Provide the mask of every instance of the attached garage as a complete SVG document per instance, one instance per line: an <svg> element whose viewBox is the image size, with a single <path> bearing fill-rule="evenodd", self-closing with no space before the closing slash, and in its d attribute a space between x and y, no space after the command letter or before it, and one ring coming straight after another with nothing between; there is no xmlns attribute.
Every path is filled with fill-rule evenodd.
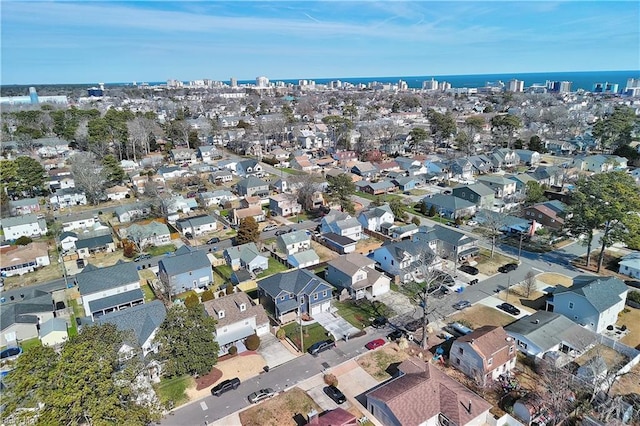
<svg viewBox="0 0 640 426"><path fill-rule="evenodd" d="M311 306L311 314L312 316L318 313L323 312L328 312L330 309L331 305L330 301L327 301L316 305Z"/></svg>

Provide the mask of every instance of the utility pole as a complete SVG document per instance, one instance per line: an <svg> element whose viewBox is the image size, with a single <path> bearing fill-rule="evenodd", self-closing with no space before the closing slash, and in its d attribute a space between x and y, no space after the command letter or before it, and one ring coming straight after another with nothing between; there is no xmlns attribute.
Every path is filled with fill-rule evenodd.
<svg viewBox="0 0 640 426"><path fill-rule="evenodd" d="M521 256L521 252L523 240L524 234L523 232L520 232L519 246L518 253L518 260L520 260Z"/></svg>
<svg viewBox="0 0 640 426"><path fill-rule="evenodd" d="M300 308L298 308L298 316L300 328L300 352L303 353L304 351L303 329L302 318L302 314Z"/></svg>
<svg viewBox="0 0 640 426"><path fill-rule="evenodd" d="M511 282L511 278L509 275L508 280L508 285L506 293L505 302L508 302L508 298L510 290Z"/></svg>

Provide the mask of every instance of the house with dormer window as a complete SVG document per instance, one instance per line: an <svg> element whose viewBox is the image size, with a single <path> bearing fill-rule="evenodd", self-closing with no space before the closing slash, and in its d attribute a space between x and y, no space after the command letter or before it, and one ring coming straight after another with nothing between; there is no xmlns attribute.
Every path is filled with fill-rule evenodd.
<svg viewBox="0 0 640 426"><path fill-rule="evenodd" d="M259 336L262 336L270 332L269 320L263 306L254 304L245 292L238 292L215 299L207 301L203 303L205 311L209 316L217 321L216 330L216 340L220 346L219 356L227 354L230 348L234 346L238 349L238 353L246 351L244 340L248 337L255 334Z"/></svg>

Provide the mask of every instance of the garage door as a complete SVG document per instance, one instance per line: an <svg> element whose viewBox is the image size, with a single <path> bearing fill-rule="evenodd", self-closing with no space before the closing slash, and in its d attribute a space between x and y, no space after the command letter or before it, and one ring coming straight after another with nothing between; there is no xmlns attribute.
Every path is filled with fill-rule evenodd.
<svg viewBox="0 0 640 426"><path fill-rule="evenodd" d="M322 305L315 305L311 307L311 314L312 316L321 312L321 309Z"/></svg>
<svg viewBox="0 0 640 426"><path fill-rule="evenodd" d="M266 324L258 325L256 328L256 333L259 337L260 336L267 334L269 331L269 325L267 322Z"/></svg>
<svg viewBox="0 0 640 426"><path fill-rule="evenodd" d="M322 303L321 307L321 311L323 312L327 312L331 310L330 309L331 305L329 301Z"/></svg>

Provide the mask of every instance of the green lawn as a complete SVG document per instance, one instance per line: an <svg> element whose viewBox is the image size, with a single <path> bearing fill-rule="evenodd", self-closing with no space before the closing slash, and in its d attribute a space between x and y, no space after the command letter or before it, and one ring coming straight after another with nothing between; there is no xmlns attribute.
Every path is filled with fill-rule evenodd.
<svg viewBox="0 0 640 426"><path fill-rule="evenodd" d="M395 199L399 199L401 200L404 198L399 195L391 194L374 195L359 191L354 194L360 197L374 201L374 200L378 199L383 202L389 202Z"/></svg>
<svg viewBox="0 0 640 426"><path fill-rule="evenodd" d="M260 279L277 273L285 271L289 269L289 267L283 264L272 258L268 258L268 265L269 265L268 269L257 275L256 279Z"/></svg>
<svg viewBox="0 0 640 426"><path fill-rule="evenodd" d="M329 332L319 324L315 323L307 326L303 326L303 335L304 351L307 351L310 346L317 342L330 338ZM300 349L300 327L298 323L294 322L283 327L288 338Z"/></svg>
<svg viewBox="0 0 640 426"><path fill-rule="evenodd" d="M26 352L30 350L31 348L40 346L42 345L40 339L37 337L31 339L23 341L20 344L20 345L25 353Z"/></svg>
<svg viewBox="0 0 640 426"><path fill-rule="evenodd" d="M295 169L289 168L280 168L285 172L294 175L304 175L308 174L306 172Z"/></svg>
<svg viewBox="0 0 640 426"><path fill-rule="evenodd" d="M221 276L227 280L230 280L233 271L231 267L227 265L220 265L222 266L217 266L213 268L215 272L216 272Z"/></svg>
<svg viewBox="0 0 640 426"><path fill-rule="evenodd" d="M172 244L168 244L168 245L157 246L153 246L146 249L145 252L153 256L158 256L167 253L176 251L176 247Z"/></svg>
<svg viewBox="0 0 640 426"><path fill-rule="evenodd" d="M185 376L168 379L164 378L158 383L153 385L160 401L165 407L177 407L183 403L187 402L188 398L184 391L193 383L193 378L189 375Z"/></svg>
<svg viewBox="0 0 640 426"><path fill-rule="evenodd" d="M142 293L143 291L145 303L148 302L152 301L156 299L156 297L153 291L149 285L142 285L141 287Z"/></svg>
<svg viewBox="0 0 640 426"><path fill-rule="evenodd" d="M380 316L390 317L394 314L393 310L382 303L378 301L371 302L365 299L362 299L356 302L350 301L339 302L334 301L333 305L337 308L338 314L351 324L359 329L362 329L370 325L372 320Z"/></svg>
<svg viewBox="0 0 640 426"><path fill-rule="evenodd" d="M85 316L84 310L83 306L79 303L78 304L78 299L72 299L70 302L70 306L72 307L73 311L75 317L79 317L81 318Z"/></svg>

